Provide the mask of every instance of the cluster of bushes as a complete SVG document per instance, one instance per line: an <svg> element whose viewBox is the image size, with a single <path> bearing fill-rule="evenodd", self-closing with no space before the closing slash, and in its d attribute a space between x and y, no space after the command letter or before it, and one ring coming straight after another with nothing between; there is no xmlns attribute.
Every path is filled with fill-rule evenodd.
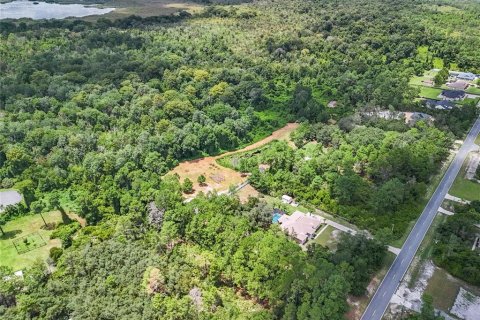
<svg viewBox="0 0 480 320"><path fill-rule="evenodd" d="M473 243L480 233L480 229L478 226L480 223L480 201L474 201L469 205L457 209L455 215L447 217L446 222L437 229L435 236L435 242L433 250L433 261L439 266L443 268L453 275L474 285L480 285L480 257L478 249L472 250Z"/></svg>

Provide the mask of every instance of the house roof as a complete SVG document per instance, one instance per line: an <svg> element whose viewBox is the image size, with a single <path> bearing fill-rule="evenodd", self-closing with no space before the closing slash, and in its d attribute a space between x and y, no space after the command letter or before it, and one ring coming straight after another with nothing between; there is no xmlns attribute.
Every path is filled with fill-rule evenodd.
<svg viewBox="0 0 480 320"><path fill-rule="evenodd" d="M461 98L465 96L465 92L460 90L443 90L441 94L443 96L449 98L453 98L453 99L457 98Z"/></svg>
<svg viewBox="0 0 480 320"><path fill-rule="evenodd" d="M431 121L435 120L434 119L433 117L425 113L419 112L405 112L405 121L407 124L410 123L422 120Z"/></svg>
<svg viewBox="0 0 480 320"><path fill-rule="evenodd" d="M463 81L455 81L453 82L447 83L446 85L451 88L455 89L459 89L463 90L467 88L469 84L467 82Z"/></svg>
<svg viewBox="0 0 480 320"><path fill-rule="evenodd" d="M468 72L465 72L453 71L449 73L454 76L455 76L460 79L470 80L474 80L476 77L476 75L472 73Z"/></svg>
<svg viewBox="0 0 480 320"><path fill-rule="evenodd" d="M450 109L456 106L455 105L453 102L446 100L439 100L427 99L426 98L425 103L428 107L431 107L443 109Z"/></svg>
<svg viewBox="0 0 480 320"><path fill-rule="evenodd" d="M327 107L332 108L338 107L337 106L337 101L331 100L333 101L330 101L327 105Z"/></svg>
<svg viewBox="0 0 480 320"><path fill-rule="evenodd" d="M306 241L311 234L312 236L321 224L323 222L320 218L297 211L295 211L291 216L285 215L279 218L280 227L298 240L302 243Z"/></svg>

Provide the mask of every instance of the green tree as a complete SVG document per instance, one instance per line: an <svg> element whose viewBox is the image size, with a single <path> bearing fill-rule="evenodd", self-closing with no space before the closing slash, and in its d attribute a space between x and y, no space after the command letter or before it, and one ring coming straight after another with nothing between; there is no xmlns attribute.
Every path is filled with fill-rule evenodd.
<svg viewBox="0 0 480 320"><path fill-rule="evenodd" d="M185 178L183 183L182 185L182 189L184 193L189 193L193 192L193 184L192 182L189 178Z"/></svg>
<svg viewBox="0 0 480 320"><path fill-rule="evenodd" d="M16 187L22 195L24 200L28 210L29 209L32 202L36 200L35 193L35 186L33 181L29 179L18 182L16 185Z"/></svg>
<svg viewBox="0 0 480 320"><path fill-rule="evenodd" d="M45 208L45 204L42 200L38 200L34 202L32 202L31 207L31 208L35 214L39 214L41 217L44 223L45 227L47 227L47 224L42 214Z"/></svg>
<svg viewBox="0 0 480 320"><path fill-rule="evenodd" d="M199 177L198 175L197 182L202 186L204 185L206 181L206 178L202 173Z"/></svg>

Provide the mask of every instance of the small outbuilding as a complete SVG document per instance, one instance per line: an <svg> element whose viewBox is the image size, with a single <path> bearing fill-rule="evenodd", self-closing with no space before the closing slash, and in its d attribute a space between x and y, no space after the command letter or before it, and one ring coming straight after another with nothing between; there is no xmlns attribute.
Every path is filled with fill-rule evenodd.
<svg viewBox="0 0 480 320"><path fill-rule="evenodd" d="M337 101L331 100L333 101L330 101L327 105L327 107L332 108L336 108L337 106Z"/></svg>
<svg viewBox="0 0 480 320"><path fill-rule="evenodd" d="M425 113L419 112L405 112L405 123L409 125L413 125L417 122L419 121L423 121L429 123L433 122L434 120L434 118L432 116Z"/></svg>
<svg viewBox="0 0 480 320"><path fill-rule="evenodd" d="M282 199L281 197L283 203L290 204L293 202L293 198L287 195L282 195Z"/></svg>

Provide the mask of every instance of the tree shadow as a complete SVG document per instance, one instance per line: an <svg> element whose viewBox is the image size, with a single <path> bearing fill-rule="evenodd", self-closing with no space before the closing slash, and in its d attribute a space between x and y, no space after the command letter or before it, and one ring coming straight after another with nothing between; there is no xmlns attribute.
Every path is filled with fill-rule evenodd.
<svg viewBox="0 0 480 320"><path fill-rule="evenodd" d="M11 239L11 238L15 238L15 236L23 232L20 230L11 230L9 231L5 231L5 233L4 234L0 234L0 240Z"/></svg>

